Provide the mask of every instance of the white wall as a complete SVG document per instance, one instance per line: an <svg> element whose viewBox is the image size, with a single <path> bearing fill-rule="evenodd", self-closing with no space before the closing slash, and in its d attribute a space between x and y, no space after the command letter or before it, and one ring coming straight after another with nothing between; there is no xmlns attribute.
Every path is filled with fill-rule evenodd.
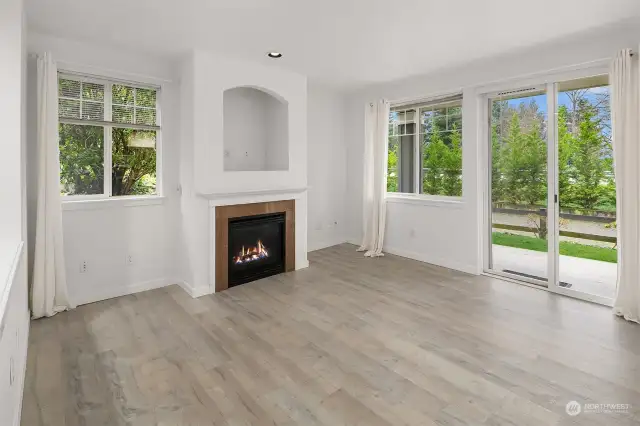
<svg viewBox="0 0 640 426"><path fill-rule="evenodd" d="M344 95L326 86L310 83L308 87L308 209L308 246L310 251L320 249L347 241L346 210L347 148L345 144L345 110Z"/></svg>
<svg viewBox="0 0 640 426"><path fill-rule="evenodd" d="M289 120L288 103L276 100L275 98L271 98L266 114L267 123L267 144L268 148L266 154L266 170L280 170L284 171L289 169Z"/></svg>
<svg viewBox="0 0 640 426"><path fill-rule="evenodd" d="M22 147L20 142L22 130L21 122L22 106L23 51L22 36L22 1L16 0L2 0L0 14L0 126L3 130L3 150L0 159L0 179L3 183L0 188L0 243L5 242L13 245L19 243L22 239L22 194L21 165Z"/></svg>
<svg viewBox="0 0 640 426"><path fill-rule="evenodd" d="M60 69L83 72L103 76L157 84L161 84L162 134L162 186L164 198L155 200L153 204L145 205L113 199L105 202L88 202L63 205L63 232L70 297L77 303L85 303L177 282L181 271L177 263L175 250L178 233L179 194L177 190L179 173L180 133L179 89L172 64L167 61L120 49L115 49L36 34L29 34L29 51L35 53L51 51ZM33 212L35 204L34 183L37 170L35 166L35 111L33 103L35 96L35 75L32 68L36 61L31 60L29 73L30 127L29 140L29 211ZM80 273L80 264L86 260L88 266L86 273ZM31 215L29 239L33 242L33 215ZM133 263L127 265L127 255L132 255Z"/></svg>
<svg viewBox="0 0 640 426"><path fill-rule="evenodd" d="M192 294L205 294L209 292L209 234L208 203L206 199L198 196L196 192L194 164L195 158L194 144L195 114L195 62L192 55L184 59L181 69L180 88L181 133L180 156L180 182L182 194L180 201L179 221L176 227L179 231L179 240L176 246L175 258L180 261L182 284L186 291Z"/></svg>
<svg viewBox="0 0 640 426"><path fill-rule="evenodd" d="M26 190L25 175L25 111L26 97L25 84L26 76L25 23L22 0L3 0L0 5L0 126L3 130L2 153L0 160L0 180L4 183L0 189L0 425L18 426L20 422L22 393L28 341L29 319L27 292L26 254L24 248L26 232L25 194Z"/></svg>
<svg viewBox="0 0 640 426"><path fill-rule="evenodd" d="M260 90L248 87L236 87L225 91L223 96L224 128L224 171L255 171L288 170L288 125L286 104L267 93Z"/></svg>
<svg viewBox="0 0 640 426"><path fill-rule="evenodd" d="M601 29L499 57L474 62L458 68L369 87L350 94L347 101L346 126L348 157L347 177L349 241L360 243L362 232L362 158L364 133L364 105L371 100L385 98L391 101L425 97L463 91L463 201L459 203L422 203L393 201L388 203L387 225L385 237L385 250L416 259L477 274L482 270L481 244L482 222L482 184L484 169L481 159L483 136L478 134L483 104L479 102L478 89L508 80L516 81L542 75L567 67L580 64L584 66L611 57L617 49L624 47L636 47L640 38L640 25L636 19L613 27Z"/></svg>

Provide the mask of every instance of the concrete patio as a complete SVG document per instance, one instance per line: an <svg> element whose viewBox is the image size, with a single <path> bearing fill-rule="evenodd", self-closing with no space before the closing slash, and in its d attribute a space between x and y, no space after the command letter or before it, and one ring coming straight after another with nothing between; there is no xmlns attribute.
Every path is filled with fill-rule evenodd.
<svg viewBox="0 0 640 426"><path fill-rule="evenodd" d="M593 260L560 255L560 281L572 284L571 289L590 294L611 298L615 298L617 270L617 264ZM510 270L541 277L547 277L547 253L504 246L493 244L493 269L497 271Z"/></svg>

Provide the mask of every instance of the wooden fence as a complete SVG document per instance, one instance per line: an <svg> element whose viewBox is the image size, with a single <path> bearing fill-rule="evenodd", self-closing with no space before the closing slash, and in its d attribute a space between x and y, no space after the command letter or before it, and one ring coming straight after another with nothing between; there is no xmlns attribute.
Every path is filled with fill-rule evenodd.
<svg viewBox="0 0 640 426"><path fill-rule="evenodd" d="M568 231L560 230L559 232L560 236L561 236L605 242L617 244L617 237L613 236L605 236L593 234L588 234ZM524 226L504 224L497 224L492 224L493 228L503 229L535 233L539 231L537 228Z"/></svg>

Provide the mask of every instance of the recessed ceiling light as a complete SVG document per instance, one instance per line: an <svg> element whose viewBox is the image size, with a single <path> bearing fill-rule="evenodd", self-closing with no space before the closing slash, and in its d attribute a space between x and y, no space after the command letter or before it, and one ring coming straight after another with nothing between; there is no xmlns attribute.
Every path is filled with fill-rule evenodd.
<svg viewBox="0 0 640 426"><path fill-rule="evenodd" d="M278 52L269 52L267 55L268 57L273 58L275 59L280 58L283 56L282 53Z"/></svg>

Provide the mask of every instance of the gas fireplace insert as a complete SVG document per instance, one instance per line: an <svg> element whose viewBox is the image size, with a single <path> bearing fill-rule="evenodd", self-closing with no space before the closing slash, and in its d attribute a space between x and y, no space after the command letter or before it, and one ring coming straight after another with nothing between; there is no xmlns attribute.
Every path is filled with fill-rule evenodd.
<svg viewBox="0 0 640 426"><path fill-rule="evenodd" d="M228 287L234 286L284 272L285 268L285 247L286 241L285 212L277 213L230 218L228 225Z"/></svg>

